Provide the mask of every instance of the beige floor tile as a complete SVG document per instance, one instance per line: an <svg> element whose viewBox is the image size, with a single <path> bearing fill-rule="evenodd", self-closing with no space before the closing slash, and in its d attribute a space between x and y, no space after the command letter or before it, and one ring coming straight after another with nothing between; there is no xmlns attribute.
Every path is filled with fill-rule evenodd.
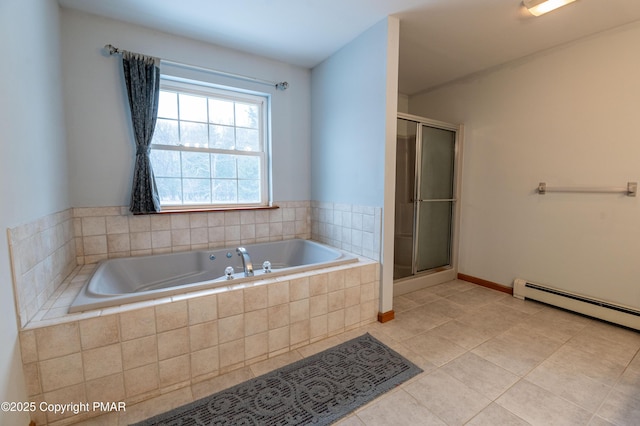
<svg viewBox="0 0 640 426"><path fill-rule="evenodd" d="M447 424L430 411L423 405L419 404L410 394L401 389L383 395L374 402L369 404L364 408L356 412L357 417L367 426L402 425L445 425Z"/></svg>
<svg viewBox="0 0 640 426"><path fill-rule="evenodd" d="M488 341L472 350L472 352L517 375L523 376L539 364L554 352L561 345L558 342L535 334L505 333Z"/></svg>
<svg viewBox="0 0 640 426"><path fill-rule="evenodd" d="M520 379L520 377L476 355L468 352L442 367L442 370L491 400L495 400L497 398Z"/></svg>
<svg viewBox="0 0 640 426"><path fill-rule="evenodd" d="M435 301L429 302L421 307L415 308L412 312L419 312L423 310L432 316L439 315L446 320L458 318L465 315L469 312L469 305L464 305L451 300L447 298L443 298Z"/></svg>
<svg viewBox="0 0 640 426"><path fill-rule="evenodd" d="M418 355L437 366L441 366L461 355L467 351L452 341L428 332L403 341L404 345Z"/></svg>
<svg viewBox="0 0 640 426"><path fill-rule="evenodd" d="M468 421L492 402L487 398L441 370L437 370L403 387L403 389L429 410L449 425L461 425Z"/></svg>
<svg viewBox="0 0 640 426"><path fill-rule="evenodd" d="M526 426L530 424L524 420L502 407L494 403L492 403L478 414L465 425L470 426Z"/></svg>
<svg viewBox="0 0 640 426"><path fill-rule="evenodd" d="M629 396L619 391L614 389L605 400L597 413L597 415L613 424L620 426L636 426L640 424L640 400Z"/></svg>
<svg viewBox="0 0 640 426"><path fill-rule="evenodd" d="M640 372L632 370L627 369L622 375L619 380L614 387L615 390L631 398L634 398L640 400Z"/></svg>
<svg viewBox="0 0 640 426"><path fill-rule="evenodd" d="M548 358L548 361L562 366L606 385L613 386L625 370L625 366L606 359L598 354L594 354L564 345Z"/></svg>
<svg viewBox="0 0 640 426"><path fill-rule="evenodd" d="M495 337L495 334L486 330L478 330L456 320L453 320L445 323L431 330L430 329L430 334L446 338L453 341L458 345L468 350L472 349L493 337Z"/></svg>
<svg viewBox="0 0 640 426"><path fill-rule="evenodd" d="M461 317L457 318L458 321L470 327L495 336L505 331L521 322L525 321L528 316L514 309L500 306L496 303L492 303L477 309L470 309L468 313Z"/></svg>
<svg viewBox="0 0 640 426"><path fill-rule="evenodd" d="M351 415L334 423L335 426L367 426L355 415Z"/></svg>
<svg viewBox="0 0 640 426"><path fill-rule="evenodd" d="M592 414L574 404L559 397L548 391L525 380L521 380L495 401L500 405L526 421L534 425L542 425L549 426L556 425L560 426L573 425L587 425L592 416Z"/></svg>
<svg viewBox="0 0 640 426"><path fill-rule="evenodd" d="M460 305L477 307L501 300L503 298L508 297L506 293L504 293L477 286L479 287L462 292L447 296L446 299Z"/></svg>
<svg viewBox="0 0 640 426"><path fill-rule="evenodd" d="M625 366L629 364L636 354L638 349L634 344L631 345L620 342L615 342L590 331L580 333L572 338L566 343L566 347L581 350L591 354L600 356L601 359Z"/></svg>
<svg viewBox="0 0 640 426"><path fill-rule="evenodd" d="M595 412L610 391L611 387L586 376L579 372L573 365L559 364L547 360L537 367L526 376L527 380L561 397L578 405L591 413Z"/></svg>

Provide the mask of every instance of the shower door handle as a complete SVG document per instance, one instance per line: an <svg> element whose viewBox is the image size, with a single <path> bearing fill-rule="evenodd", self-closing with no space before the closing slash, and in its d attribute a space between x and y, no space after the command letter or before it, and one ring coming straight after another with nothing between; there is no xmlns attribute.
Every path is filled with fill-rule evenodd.
<svg viewBox="0 0 640 426"><path fill-rule="evenodd" d="M454 202L458 200L454 198L453 198L451 199L416 199L415 202Z"/></svg>

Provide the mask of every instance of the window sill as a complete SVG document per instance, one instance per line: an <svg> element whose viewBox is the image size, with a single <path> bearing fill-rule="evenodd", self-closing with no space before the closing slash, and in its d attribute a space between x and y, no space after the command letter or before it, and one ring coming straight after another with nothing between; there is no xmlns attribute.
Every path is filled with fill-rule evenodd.
<svg viewBox="0 0 640 426"><path fill-rule="evenodd" d="M281 208L277 205L272 205L270 206L249 206L227 207L204 207L200 208L196 207L192 208L170 209L171 208L164 209L156 213L150 213L153 214L163 214L186 213L193 213L214 212L241 211L271 210L272 210Z"/></svg>

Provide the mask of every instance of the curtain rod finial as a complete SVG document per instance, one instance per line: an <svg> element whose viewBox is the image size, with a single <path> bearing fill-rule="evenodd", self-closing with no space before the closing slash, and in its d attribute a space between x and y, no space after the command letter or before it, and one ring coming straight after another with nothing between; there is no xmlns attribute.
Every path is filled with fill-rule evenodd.
<svg viewBox="0 0 640 426"><path fill-rule="evenodd" d="M104 48L110 56L114 54L119 53L119 49L110 44L108 44L104 46Z"/></svg>

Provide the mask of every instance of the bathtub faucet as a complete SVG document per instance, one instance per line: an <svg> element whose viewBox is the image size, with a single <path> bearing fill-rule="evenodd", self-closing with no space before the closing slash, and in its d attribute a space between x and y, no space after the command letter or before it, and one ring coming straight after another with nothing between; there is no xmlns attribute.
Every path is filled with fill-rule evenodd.
<svg viewBox="0 0 640 426"><path fill-rule="evenodd" d="M245 277L249 277L254 275L252 262L248 252L247 251L244 247L237 247L236 251L240 257L241 255L244 272Z"/></svg>

